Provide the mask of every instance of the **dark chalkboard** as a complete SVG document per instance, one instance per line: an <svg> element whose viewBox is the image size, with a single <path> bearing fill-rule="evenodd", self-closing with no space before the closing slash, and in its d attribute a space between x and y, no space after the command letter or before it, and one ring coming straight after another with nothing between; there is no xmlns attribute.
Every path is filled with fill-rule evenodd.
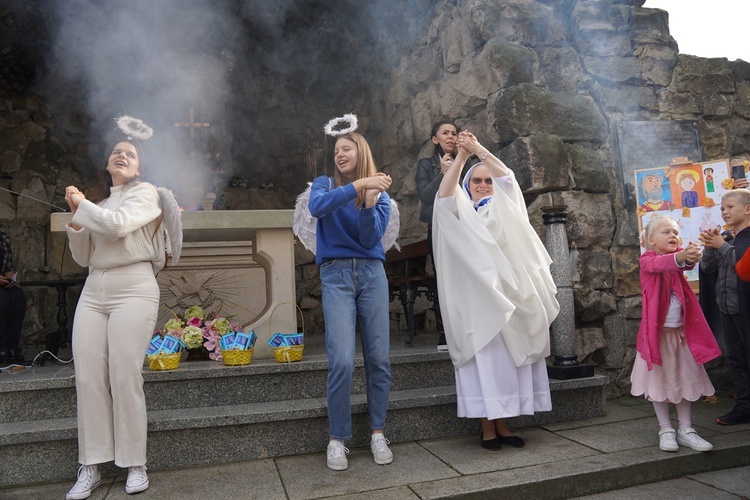
<svg viewBox="0 0 750 500"><path fill-rule="evenodd" d="M628 204L635 202L633 181L635 170L668 166L673 158L685 156L692 162L696 163L704 161L701 138L698 123L693 121L629 121L617 123L617 134L620 163L623 179L625 199Z"/></svg>

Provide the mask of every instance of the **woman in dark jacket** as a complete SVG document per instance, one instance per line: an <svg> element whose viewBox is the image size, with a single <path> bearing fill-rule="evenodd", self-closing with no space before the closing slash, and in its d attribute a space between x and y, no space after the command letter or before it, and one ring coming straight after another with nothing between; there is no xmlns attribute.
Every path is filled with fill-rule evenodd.
<svg viewBox="0 0 750 500"><path fill-rule="evenodd" d="M417 192L421 201L420 221L428 224L428 237L430 255L434 265L434 259L432 243L432 224L433 206L443 175L451 165L456 149L458 137L458 129L452 121L446 120L441 120L434 125L431 132L431 139L435 147L432 156L420 159L417 166L416 179ZM440 335L438 346L438 351L447 351L447 347L439 304L437 290L435 290L434 309L438 331Z"/></svg>

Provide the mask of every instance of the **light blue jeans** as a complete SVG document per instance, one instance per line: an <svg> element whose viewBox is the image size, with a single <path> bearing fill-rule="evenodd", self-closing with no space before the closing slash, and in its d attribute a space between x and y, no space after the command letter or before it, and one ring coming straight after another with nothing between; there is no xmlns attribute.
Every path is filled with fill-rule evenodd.
<svg viewBox="0 0 750 500"><path fill-rule="evenodd" d="M389 353L389 305L387 280L382 261L375 259L362 259L346 258L327 261L320 266L324 320L325 324L325 342L329 366L327 384L327 395L330 438L343 441L351 438L351 386L354 367L356 322L359 322L365 369L368 411L372 430L384 430L391 380Z"/></svg>

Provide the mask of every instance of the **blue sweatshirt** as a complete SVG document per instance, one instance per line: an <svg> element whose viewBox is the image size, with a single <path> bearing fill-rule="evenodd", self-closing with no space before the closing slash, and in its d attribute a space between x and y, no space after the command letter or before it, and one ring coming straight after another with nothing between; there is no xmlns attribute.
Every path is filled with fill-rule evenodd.
<svg viewBox="0 0 750 500"><path fill-rule="evenodd" d="M385 260L385 252L381 243L381 239L387 227L390 215L390 198L386 191L382 193L374 207L357 209L355 206L357 193L352 183L329 190L329 187L334 185L334 181L325 175L315 179L312 185L309 200L309 209L312 216L317 218L316 237L316 264L320 265L324 262L338 258L357 258Z"/></svg>

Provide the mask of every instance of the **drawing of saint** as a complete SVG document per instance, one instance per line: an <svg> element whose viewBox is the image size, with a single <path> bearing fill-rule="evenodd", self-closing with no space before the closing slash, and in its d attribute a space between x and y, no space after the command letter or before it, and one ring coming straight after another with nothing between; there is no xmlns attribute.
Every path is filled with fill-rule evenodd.
<svg viewBox="0 0 750 500"><path fill-rule="evenodd" d="M681 199L683 208L693 208L698 207L699 203L698 193L694 189L698 182L699 178L699 174L692 170L684 170L677 175L677 182L682 192Z"/></svg>
<svg viewBox="0 0 750 500"><path fill-rule="evenodd" d="M709 193L715 192L714 185L714 180L713 175L714 169L710 167L703 170L706 188L706 191Z"/></svg>
<svg viewBox="0 0 750 500"><path fill-rule="evenodd" d="M641 179L640 186L644 201L639 208L638 212L649 212L663 210L670 210L670 202L664 199L663 176L661 173L651 173L644 174Z"/></svg>

